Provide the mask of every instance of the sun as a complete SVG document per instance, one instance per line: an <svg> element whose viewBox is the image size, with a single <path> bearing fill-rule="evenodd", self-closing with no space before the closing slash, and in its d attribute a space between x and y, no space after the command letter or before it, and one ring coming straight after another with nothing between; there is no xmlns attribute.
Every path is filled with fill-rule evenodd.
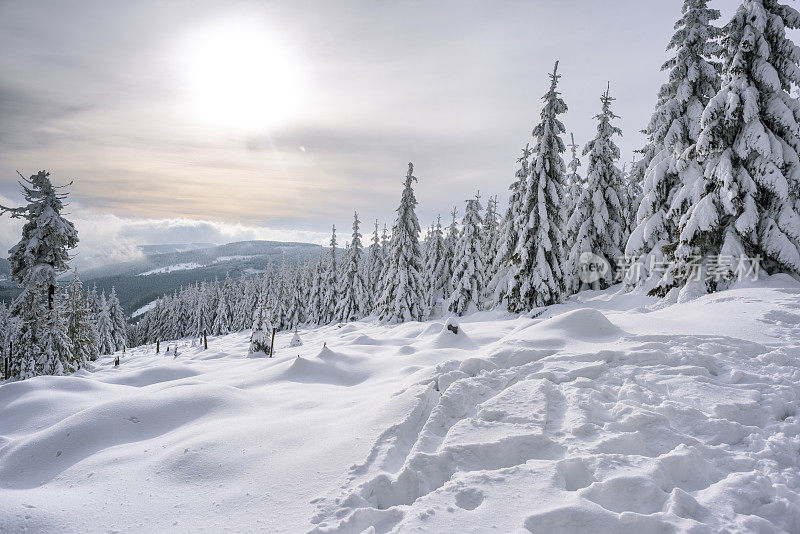
<svg viewBox="0 0 800 534"><path fill-rule="evenodd" d="M287 49L279 45L267 29L256 24L244 22L236 22L209 26L192 34L183 47L183 58L187 103L191 112L199 119L224 128L249 132L269 130L289 119L300 108L302 88L298 63Z"/></svg>

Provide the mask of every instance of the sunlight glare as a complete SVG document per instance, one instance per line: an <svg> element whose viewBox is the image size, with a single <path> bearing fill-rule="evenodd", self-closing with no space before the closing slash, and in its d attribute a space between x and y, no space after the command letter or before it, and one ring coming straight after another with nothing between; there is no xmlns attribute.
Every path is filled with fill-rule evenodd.
<svg viewBox="0 0 800 534"><path fill-rule="evenodd" d="M194 34L185 48L186 80L190 108L197 118L222 127L248 132L268 130L286 121L299 109L301 102L301 87L297 62L286 49L270 38L269 31L254 24L240 22L207 28Z"/></svg>

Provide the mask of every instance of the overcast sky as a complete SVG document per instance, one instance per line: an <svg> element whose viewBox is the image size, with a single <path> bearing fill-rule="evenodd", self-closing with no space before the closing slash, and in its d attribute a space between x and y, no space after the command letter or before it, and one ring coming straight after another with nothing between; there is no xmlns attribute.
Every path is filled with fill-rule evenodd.
<svg viewBox="0 0 800 534"><path fill-rule="evenodd" d="M70 217L78 226L84 262L116 259L132 252L137 244L200 241L222 242L258 238L322 242L335 222L342 243L349 238L353 210L358 210L369 234L374 218L391 224L408 162L414 161L419 218L424 228L440 213L444 216L480 189L483 198L497 194L504 206L519 154L538 118L554 61L560 60L561 90L570 112L562 118L581 146L594 135L600 95L610 80L618 126L623 129L621 167L644 142L640 130L647 124L663 74L660 70L675 19L680 17L681 0L377 1L120 1L114 0L50 1L0 0L0 202L19 203L15 169L27 175L46 168L58 184L72 179ZM18 240L18 223L0 220L0 248L5 249ZM726 23L738 1L720 0L710 3L721 10Z"/></svg>

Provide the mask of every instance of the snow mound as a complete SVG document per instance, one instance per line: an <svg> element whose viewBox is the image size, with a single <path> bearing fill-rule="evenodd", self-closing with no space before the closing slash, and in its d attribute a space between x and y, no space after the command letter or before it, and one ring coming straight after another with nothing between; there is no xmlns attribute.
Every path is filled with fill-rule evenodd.
<svg viewBox="0 0 800 534"><path fill-rule="evenodd" d="M582 308L547 319L525 330L526 335L532 337L553 335L558 338L569 340L576 340L592 342L608 342L620 337L625 334L621 329L609 321L603 313L595 309Z"/></svg>
<svg viewBox="0 0 800 534"><path fill-rule="evenodd" d="M292 361L287 370L280 374L279 378L295 382L327 384L341 386L353 386L362 382L369 377L366 373L346 368L341 367L335 363L323 361L323 362L310 360L297 355Z"/></svg>
<svg viewBox="0 0 800 534"><path fill-rule="evenodd" d="M196 376L198 372L184 365L174 364L167 364L156 367L129 370L124 366L120 368L120 372L118 376L112 376L102 379L103 382L138 387L142 387L160 383L174 381Z"/></svg>

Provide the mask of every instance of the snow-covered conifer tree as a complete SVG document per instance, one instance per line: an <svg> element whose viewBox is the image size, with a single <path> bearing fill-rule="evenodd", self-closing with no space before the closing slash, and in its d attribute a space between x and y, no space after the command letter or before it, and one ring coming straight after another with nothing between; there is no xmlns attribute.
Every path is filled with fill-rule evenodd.
<svg viewBox="0 0 800 534"><path fill-rule="evenodd" d="M337 318L342 321L351 321L359 319L367 315L367 291L366 284L363 278L361 266L363 253L359 228L358 212L354 212L353 231L341 278L341 286L337 310Z"/></svg>
<svg viewBox="0 0 800 534"><path fill-rule="evenodd" d="M252 328L251 341L249 350L250 354L260 354L269 355L271 348L271 337L273 327L271 323L269 309L265 302L265 298L261 297L254 313L254 318Z"/></svg>
<svg viewBox="0 0 800 534"><path fill-rule="evenodd" d="M66 333L70 342L72 357L71 359L75 368L80 368L88 361L95 361L99 354L100 346L99 335L92 320L89 302L83 290L83 286L76 271L65 300L64 312L66 324Z"/></svg>
<svg viewBox="0 0 800 534"><path fill-rule="evenodd" d="M566 112L567 108L557 89L559 78L556 61L551 77L550 89L543 97L545 104L541 114L541 121L532 131L535 141L534 152L535 156L523 198L522 211L518 214L517 227L519 232L518 241L511 258L511 267L507 298L509 311L518 312L559 302L564 289L563 263L563 234L565 215L563 203L566 175L566 167L561 154L566 150L561 136L566 131L558 116Z"/></svg>
<svg viewBox="0 0 800 534"><path fill-rule="evenodd" d="M225 295L223 290L224 286L221 287L217 286L217 292L218 296L217 301L216 317L212 329L212 333L217 336L229 334L230 330L228 300Z"/></svg>
<svg viewBox="0 0 800 534"><path fill-rule="evenodd" d="M435 225L434 224L426 239L425 256L425 268L424 266L425 280L426 302L429 310L432 310L438 300L447 298L450 294L444 294L449 284L448 275L450 274L445 257L445 247L443 231L441 223L441 216L439 216Z"/></svg>
<svg viewBox="0 0 800 534"><path fill-rule="evenodd" d="M760 258L759 267L768 273L783 272L800 274L800 221L798 195L800 188L800 103L790 95L791 88L800 85L800 49L786 37L786 29L800 28L800 12L775 0L747 0L741 4L722 33L723 78L721 88L710 100L703 113L696 149L697 156L703 166L703 172L687 172L674 202L687 206L678 224L680 235L674 255L676 264L656 289L663 294L672 287L681 287L678 300L690 299L700 294L726 288L735 270L749 271L755 264L754 258ZM711 264L718 276L707 276Z"/></svg>
<svg viewBox="0 0 800 534"><path fill-rule="evenodd" d="M369 248L368 255L366 261L366 279L368 290L367 314L374 312L378 297L382 292L382 286L381 275L384 265L384 250L379 237L378 230L378 222L376 218L375 222L372 243Z"/></svg>
<svg viewBox="0 0 800 534"><path fill-rule="evenodd" d="M675 51L673 57L662 66L662 70L669 71L668 80L659 91L656 109L645 132L650 142L641 151L642 157L632 165L628 184L639 183L641 188L641 202L637 205L636 224L632 229L625 248L626 256L639 265L627 272L625 283L629 288L646 284L652 287L659 279L658 273L651 273L651 266L663 266L665 259L670 260L678 235L678 224L685 207L682 200L673 205L685 177L694 177L702 172L696 159L689 156L699 136L703 110L719 87L719 65L710 58L718 53L718 29L711 23L720 17L719 11L707 8L708 0L685 0L682 10L683 16L675 25L676 31L667 48ZM665 257L665 248L671 253Z"/></svg>
<svg viewBox="0 0 800 534"><path fill-rule="evenodd" d="M107 300L104 294L100 297L100 312L98 316L97 328L99 339L99 353L105 355L112 354L115 350L113 336L113 327Z"/></svg>
<svg viewBox="0 0 800 534"><path fill-rule="evenodd" d="M621 258L625 225L623 209L624 184L622 174L615 164L621 153L613 141L613 135L621 135L621 130L610 123L616 116L611 110L612 99L609 87L601 97L602 112L595 117L598 121L597 136L584 147L583 155L590 155L587 170L586 185L567 224L569 253L566 261L565 280L568 293L574 293L583 287L604 288L613 283L617 275L617 261ZM606 277L588 284L581 282L578 272L581 255L585 252L592 253L607 262L608 270Z"/></svg>
<svg viewBox="0 0 800 534"><path fill-rule="evenodd" d="M113 286L108 300L109 311L112 324L112 338L114 342L114 346L115 350L122 350L127 344L127 324L125 318L124 312L121 306L114 287ZM183 336L179 333L178 337Z"/></svg>
<svg viewBox="0 0 800 534"><path fill-rule="evenodd" d="M473 199L467 200L465 213L460 234L455 247L453 271L451 282L454 291L448 296L449 309L459 315L480 309L482 301L482 293L484 289L485 263L483 252L483 245L480 212L482 208L479 199L479 194Z"/></svg>
<svg viewBox="0 0 800 534"><path fill-rule="evenodd" d="M308 264L300 265L299 262L293 276L291 286L290 303L289 305L290 313L287 317L288 328L296 328L306 321L306 303L307 295L304 286L306 284Z"/></svg>
<svg viewBox="0 0 800 534"><path fill-rule="evenodd" d="M637 168L635 154L629 171L623 167L623 174L625 177L624 185L625 189L624 214L626 226L625 237L623 242L627 243L629 237L637 225L637 211L641 203L642 193L642 181L638 174L633 171Z"/></svg>
<svg viewBox="0 0 800 534"><path fill-rule="evenodd" d="M326 259L323 252L321 252L313 269L311 285L308 303L308 320L313 324L319 325L323 324L323 320L325 315L324 304L324 276Z"/></svg>
<svg viewBox="0 0 800 534"><path fill-rule="evenodd" d="M320 313L320 324L328 324L336 320L336 316L337 304L339 296L339 277L337 261L337 251L336 230L333 225L328 258L324 265L324 270L322 273L322 291Z"/></svg>
<svg viewBox="0 0 800 534"><path fill-rule="evenodd" d="M22 285L22 293L13 301L10 311L10 318L14 325L11 336L13 350L10 354L10 377L23 379L38 375L68 372L70 368L71 351L63 349L60 339L64 332L64 323L58 317L54 304L57 275L67 270L70 250L76 246L78 241L77 232L72 223L61 216L66 193L59 193L59 188L53 186L46 171L40 172L20 182L27 205L19 208L0 207L0 213L9 213L12 218L20 218L26 221L23 227L21 241L10 250L9 259L12 279Z"/></svg>
<svg viewBox="0 0 800 534"><path fill-rule="evenodd" d="M521 217L528 179L530 174L530 157L533 151L527 143L522 152L522 156L517 160L520 166L515 175L515 179L509 187L511 192L508 206L500 230L499 245L494 261L494 277L487 283L487 291L493 295L493 304L498 305L506 304L506 296L508 292L509 281L511 274L512 256L519 240L520 229L517 224Z"/></svg>
<svg viewBox="0 0 800 534"><path fill-rule="evenodd" d="M500 234L501 231L499 217L497 209L497 196L488 197L486 211L483 220L482 227L483 231L482 235L484 256L486 264L486 272L484 278L486 282L484 292L484 296L483 300L485 304L490 306L494 303L493 294L493 288L490 288L490 281L494 278L497 268L496 258L499 250Z"/></svg>
<svg viewBox="0 0 800 534"><path fill-rule="evenodd" d="M417 181L413 174L413 165L409 163L400 205L397 210L397 218L393 228L387 254L386 263L382 276L384 283L384 289L378 304L380 320L391 322L403 322L413 320L423 320L425 311L422 272L422 256L419 241L420 226L415 211L417 202L413 190L413 181Z"/></svg>
<svg viewBox="0 0 800 534"><path fill-rule="evenodd" d="M565 200L564 204L567 210L566 213L570 215L580 196L583 186L583 181L577 169L581 166L581 162L578 156L578 146L575 142L574 138L574 134L571 133L569 146L571 153L570 161L566 164L568 169L565 190Z"/></svg>
<svg viewBox="0 0 800 534"><path fill-rule="evenodd" d="M457 218L458 214L457 206L454 206L451 214L451 223L448 227L443 243L443 249L442 264L443 266L442 277L445 281L443 292L443 296L446 300L455 291L452 283L455 264L456 245L460 235L460 231Z"/></svg>

